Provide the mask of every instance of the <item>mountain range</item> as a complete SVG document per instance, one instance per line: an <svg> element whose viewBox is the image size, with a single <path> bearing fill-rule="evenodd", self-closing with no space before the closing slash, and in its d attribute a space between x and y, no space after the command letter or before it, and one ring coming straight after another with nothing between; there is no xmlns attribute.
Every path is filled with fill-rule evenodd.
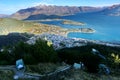
<svg viewBox="0 0 120 80"><path fill-rule="evenodd" d="M75 15L73 14L79 13L94 12L102 13L103 14L113 16L120 16L120 4L116 4L118 5L114 5L106 7L95 7L83 6L79 7L75 6L58 6L48 5L50 6L45 5L41 5L25 9L22 9L11 15L11 17L17 19L21 20L29 18L27 19L39 19L43 18L42 19L46 18L50 18L54 16L54 18L58 18L58 16Z"/></svg>
<svg viewBox="0 0 120 80"><path fill-rule="evenodd" d="M120 16L120 4L116 5L113 5L109 7L108 7L105 9L100 12L106 15L115 16Z"/></svg>
<svg viewBox="0 0 120 80"><path fill-rule="evenodd" d="M35 15L39 15L40 17L40 14L49 15L47 16L52 15L63 16L67 15L71 15L81 12L93 12L98 11L104 8L89 7L85 6L87 7L83 7L69 6L51 6L41 5L39 6L33 7L25 9L22 9L15 13L11 15L12 18L21 19L19 20L24 19L25 19L31 16Z"/></svg>
<svg viewBox="0 0 120 80"><path fill-rule="evenodd" d="M10 16L5 14L0 14L0 18L5 18Z"/></svg>

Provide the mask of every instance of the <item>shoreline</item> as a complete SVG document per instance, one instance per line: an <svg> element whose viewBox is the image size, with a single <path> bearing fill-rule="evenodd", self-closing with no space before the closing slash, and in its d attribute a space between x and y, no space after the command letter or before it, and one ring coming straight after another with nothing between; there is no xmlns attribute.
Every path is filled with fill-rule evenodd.
<svg viewBox="0 0 120 80"><path fill-rule="evenodd" d="M46 34L42 34L36 35L30 38L27 42L27 43L32 44L34 44L36 40L40 38L44 40L48 39L46 40L48 41L52 41L53 46L55 50L62 49L63 48L78 47L87 45L91 44L90 45L94 44L108 46L112 47L116 47L120 48L120 44L116 44L111 42L107 42L96 40L91 40L80 38L75 38L65 37L60 35L52 34L44 33Z"/></svg>
<svg viewBox="0 0 120 80"><path fill-rule="evenodd" d="M36 22L36 24L40 24L38 25L43 24L43 26L49 26L47 27L52 28L47 31L43 30L45 31L41 31L42 34L47 33L60 35L66 37L68 37L66 36L70 33L78 32L79 33L89 33L87 34L92 33L96 32L95 31L94 29L90 28L85 28L71 29L63 28L60 26L47 24L41 23L37 23L40 21L68 21L69 23L69 21L74 23L71 23L75 25L75 24L78 25L79 24L80 26L82 24L83 26L83 23L77 22L71 20L63 19L45 19L41 20L26 20L24 21L31 22ZM34 34L34 31L36 35L37 34L39 34L39 30L38 33L35 32L35 29L32 33ZM84 25L85 25L85 24L84 23ZM77 23L77 24L76 24L76 23Z"/></svg>
<svg viewBox="0 0 120 80"><path fill-rule="evenodd" d="M67 37L70 38L78 40L81 40L85 42L86 43L91 43L95 44L108 46L115 47L120 47L120 43L118 43L107 41L97 40L93 40L82 38L77 38Z"/></svg>

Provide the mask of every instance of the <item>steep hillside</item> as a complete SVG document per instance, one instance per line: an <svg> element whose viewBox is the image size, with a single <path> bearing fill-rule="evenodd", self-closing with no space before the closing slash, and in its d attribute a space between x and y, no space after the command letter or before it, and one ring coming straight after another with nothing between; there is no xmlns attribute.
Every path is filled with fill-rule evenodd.
<svg viewBox="0 0 120 80"><path fill-rule="evenodd" d="M72 15L76 13L83 12L89 12L101 10L101 8L91 7L84 7L70 6L51 6L42 5L38 6L25 9L22 9L15 13L11 15L12 18L21 19L25 19L32 15L37 15L41 14L48 15L57 15L61 16L68 15Z"/></svg>
<svg viewBox="0 0 120 80"><path fill-rule="evenodd" d="M103 14L113 16L120 16L120 4L116 5L114 5L107 8L100 12Z"/></svg>

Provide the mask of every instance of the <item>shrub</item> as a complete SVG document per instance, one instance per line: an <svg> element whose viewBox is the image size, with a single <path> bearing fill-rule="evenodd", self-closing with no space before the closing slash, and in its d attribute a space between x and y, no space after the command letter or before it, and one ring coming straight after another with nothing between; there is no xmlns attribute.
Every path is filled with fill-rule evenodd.
<svg viewBox="0 0 120 80"><path fill-rule="evenodd" d="M54 50L52 46L48 46L46 41L44 41L40 39L39 40L38 39L34 45L30 45L26 43L22 42L18 43L15 47L13 53L15 54L15 58L18 59L23 58L26 64L33 64L41 62L56 62L57 60L57 54Z"/></svg>
<svg viewBox="0 0 120 80"><path fill-rule="evenodd" d="M77 63L82 62L83 62L89 72L97 72L98 67L98 63L99 65L102 60L99 56L95 55L92 53L91 52L92 48L91 48L88 46L83 46L81 47L67 48L56 51L58 52L58 55L62 62L63 61L64 61L69 64L73 64L75 62L79 62Z"/></svg>
<svg viewBox="0 0 120 80"><path fill-rule="evenodd" d="M13 64L14 58L14 56L10 53L8 48L7 47L3 49L4 51L0 53L0 64L3 65L9 64Z"/></svg>
<svg viewBox="0 0 120 80"><path fill-rule="evenodd" d="M46 41L40 40L41 39L37 40L35 44L34 44L32 48L33 48L33 53L32 54L35 58L36 59L40 62L56 62L57 60L57 54L53 48L52 46L48 46Z"/></svg>

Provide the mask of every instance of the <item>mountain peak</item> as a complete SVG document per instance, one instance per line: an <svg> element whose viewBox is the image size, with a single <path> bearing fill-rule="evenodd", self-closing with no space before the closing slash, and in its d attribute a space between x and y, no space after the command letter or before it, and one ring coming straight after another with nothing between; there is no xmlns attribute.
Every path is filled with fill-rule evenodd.
<svg viewBox="0 0 120 80"><path fill-rule="evenodd" d="M40 3L40 5L33 7L19 10L19 11L11 15L13 16L10 17L14 18L22 20L20 19L26 19L31 16L36 15L44 14L45 15L55 15L59 16L72 15L77 13L88 12L97 12L102 11L103 14L111 15L116 16L120 16L120 4L113 5L108 7L97 7L83 6L78 7L76 6L63 6L49 5L41 5Z"/></svg>

